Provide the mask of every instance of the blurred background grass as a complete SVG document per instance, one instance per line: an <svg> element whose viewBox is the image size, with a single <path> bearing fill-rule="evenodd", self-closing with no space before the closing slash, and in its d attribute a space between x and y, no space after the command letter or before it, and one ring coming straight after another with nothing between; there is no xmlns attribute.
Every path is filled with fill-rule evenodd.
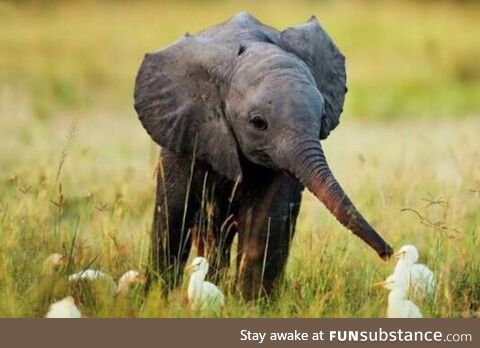
<svg viewBox="0 0 480 348"><path fill-rule="evenodd" d="M0 1L0 294L0 316L43 316L52 297L42 287L42 262L52 251L67 254L74 243L74 272L88 266L101 269L116 277L131 268L146 268L153 203L154 186L153 173L158 152L136 118L132 98L135 73L145 53L169 44L187 31L192 33L224 20L241 10L247 10L266 23L279 28L303 22L315 13L347 58L349 92L341 125L324 144L333 171L361 211L395 248L409 242L418 245L422 260L435 270L439 284L435 303L420 306L426 316L452 317L480 315L480 242L478 231L480 224L480 25L480 4L475 1L191 1ZM371 289L370 284L389 274L394 265L382 263L365 245L346 231L310 194L306 193L279 302L270 307L244 305L235 294L228 294L225 316L336 317L384 316L386 292ZM142 308L81 308L90 316L196 316L184 306L185 282L169 301L160 298L158 291L151 292ZM400 212L404 208L416 209L424 219L411 212ZM229 280L219 286L227 291ZM57 181L58 165L63 164Z"/></svg>
<svg viewBox="0 0 480 348"><path fill-rule="evenodd" d="M173 41L188 31L193 33L215 23L223 21L240 10L248 10L262 21L277 28L282 28L305 21L313 14L317 16L347 57L349 93L345 111L345 116L378 119L388 119L402 117L417 117L460 116L475 113L480 109L480 31L478 23L480 16L479 2L457 1L316 1L311 0L289 1L277 0L255 1L171 1L14 1L0 2L0 90L4 98L26 101L36 117L49 117L61 110L85 110L101 106L131 111L133 79L145 52L156 50Z"/></svg>

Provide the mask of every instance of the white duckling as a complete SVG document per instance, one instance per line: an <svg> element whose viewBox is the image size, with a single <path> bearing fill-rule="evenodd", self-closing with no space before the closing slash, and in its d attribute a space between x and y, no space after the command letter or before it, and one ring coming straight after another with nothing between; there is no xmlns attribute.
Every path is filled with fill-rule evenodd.
<svg viewBox="0 0 480 348"><path fill-rule="evenodd" d="M393 274L403 279L404 282L408 291L412 290L413 297L424 297L427 295L432 296L435 290L435 281L433 272L426 266L417 262L419 258L419 254L417 248L412 245L406 245L401 247L398 252L394 254L398 260Z"/></svg>
<svg viewBox="0 0 480 348"><path fill-rule="evenodd" d="M70 284L70 288L76 295L80 296L84 300L90 298L94 294L98 294L106 292L107 293L115 294L117 288L117 284L113 278L109 275L99 270L89 269L84 270L68 276L68 281Z"/></svg>
<svg viewBox="0 0 480 348"><path fill-rule="evenodd" d="M53 303L50 307L48 312L45 317L48 318L81 318L81 313L77 307L76 307L74 298L72 296L68 296L63 299L57 302Z"/></svg>
<svg viewBox="0 0 480 348"><path fill-rule="evenodd" d="M68 277L68 281L73 282L73 281L84 280L99 280L101 279L109 281L115 283L112 277L102 271L90 269L86 269L86 270L81 271L71 275Z"/></svg>
<svg viewBox="0 0 480 348"><path fill-rule="evenodd" d="M422 315L419 309L414 303L410 301L405 299L406 294L407 290L406 284L403 282L403 278L398 277L393 274L387 277L385 281L374 284L374 286L382 286L390 291L388 298L388 302L387 315L388 318L422 318Z"/></svg>
<svg viewBox="0 0 480 348"><path fill-rule="evenodd" d="M200 309L204 310L206 309L217 310L224 306L224 296L217 286L205 280L209 268L208 261L203 257L196 257L189 268L192 272L188 288L188 298L191 305L192 309Z"/></svg>
<svg viewBox="0 0 480 348"><path fill-rule="evenodd" d="M130 270L126 272L120 277L120 278L118 282L116 293L119 295L126 295L129 290L131 285L135 283L143 284L147 281L145 275L135 270Z"/></svg>

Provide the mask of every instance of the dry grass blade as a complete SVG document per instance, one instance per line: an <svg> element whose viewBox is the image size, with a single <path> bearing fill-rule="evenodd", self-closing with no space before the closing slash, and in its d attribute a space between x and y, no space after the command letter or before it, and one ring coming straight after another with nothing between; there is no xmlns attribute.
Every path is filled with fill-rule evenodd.
<svg viewBox="0 0 480 348"><path fill-rule="evenodd" d="M58 183L62 170L75 136L78 130L80 120L80 116L75 116L72 121L68 132L63 141L61 153L55 178L55 185Z"/></svg>

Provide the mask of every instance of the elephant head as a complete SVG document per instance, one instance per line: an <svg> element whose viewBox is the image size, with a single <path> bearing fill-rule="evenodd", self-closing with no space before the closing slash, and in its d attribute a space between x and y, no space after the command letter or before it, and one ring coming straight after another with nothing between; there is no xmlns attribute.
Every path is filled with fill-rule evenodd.
<svg viewBox="0 0 480 348"><path fill-rule="evenodd" d="M158 144L175 152L194 155L196 159L209 164L217 172L234 181L242 179L241 156L256 164L293 175L319 199L341 223L366 242L383 258L390 257L392 250L359 213L333 175L327 163L320 142L338 125L347 89L344 57L314 17L305 23L280 32L264 25L248 14L240 13L225 23L209 28L194 36L188 34L177 42L155 53L146 55L137 75L135 90L135 108L145 129Z"/></svg>

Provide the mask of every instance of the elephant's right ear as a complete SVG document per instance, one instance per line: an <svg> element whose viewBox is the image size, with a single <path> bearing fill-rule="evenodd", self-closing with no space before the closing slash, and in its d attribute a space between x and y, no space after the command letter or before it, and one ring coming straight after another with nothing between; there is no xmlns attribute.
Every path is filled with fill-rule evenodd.
<svg viewBox="0 0 480 348"><path fill-rule="evenodd" d="M317 85L325 100L325 112L322 116L321 123L320 139L325 139L329 134L339 123L340 116L343 109L345 95L347 91L346 84L346 78L345 59L343 55L335 45L329 36L320 25L317 19L313 16L306 23L290 28L288 28L281 32L281 44L283 48L299 57L309 66Z"/></svg>
<svg viewBox="0 0 480 348"><path fill-rule="evenodd" d="M241 169L237 149L237 144L224 115L222 96L223 86L230 57L234 57L235 53L208 41L191 36L186 36L172 45L154 53L146 55L137 75L134 95L135 107L143 126L156 143L163 147L175 152L193 156L197 159L208 163L216 171L234 181L241 179Z"/></svg>

